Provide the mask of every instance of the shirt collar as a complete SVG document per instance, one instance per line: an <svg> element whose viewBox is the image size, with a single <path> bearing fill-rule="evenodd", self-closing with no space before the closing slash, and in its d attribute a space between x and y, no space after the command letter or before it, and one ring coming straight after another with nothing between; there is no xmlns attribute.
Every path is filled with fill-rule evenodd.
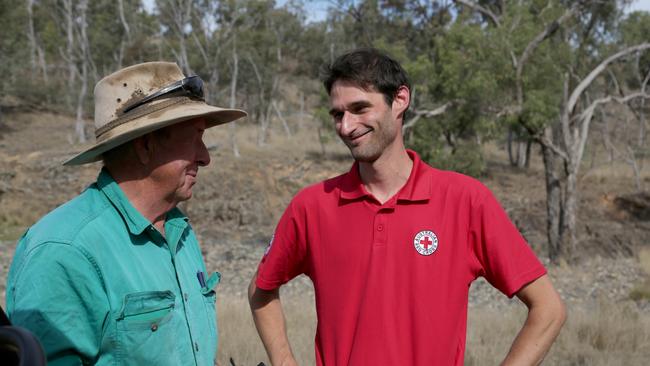
<svg viewBox="0 0 650 366"><path fill-rule="evenodd" d="M425 201L429 199L431 194L431 175L429 174L429 170L424 162L422 162L418 154L414 150L407 149L407 152L413 163L412 171L407 182L400 190L397 195L398 200L407 201Z"/></svg>
<svg viewBox="0 0 650 366"><path fill-rule="evenodd" d="M133 207L124 193L117 183L106 169L102 169L97 180L97 184L99 188L113 205L122 217L126 224L130 233L134 235L140 235L148 228L153 226L137 209ZM174 224L180 227L189 220L178 208L175 207L167 213L166 224Z"/></svg>
<svg viewBox="0 0 650 366"><path fill-rule="evenodd" d="M426 166L421 160L417 153L407 148L407 153L413 162L413 166L406 184L401 188L397 194L398 201L424 201L429 199L431 190L431 178L427 171ZM349 200L355 200L367 196L371 194L366 190L359 173L359 163L355 161L350 170L343 178L340 187L340 199Z"/></svg>

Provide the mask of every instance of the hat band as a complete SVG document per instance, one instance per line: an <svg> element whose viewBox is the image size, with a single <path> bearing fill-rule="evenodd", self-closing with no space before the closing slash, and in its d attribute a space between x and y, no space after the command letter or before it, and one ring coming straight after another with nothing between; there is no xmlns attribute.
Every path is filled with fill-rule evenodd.
<svg viewBox="0 0 650 366"><path fill-rule="evenodd" d="M96 130L95 134L97 142L101 142L103 134L121 125L144 116L178 104L185 104L194 101L193 99L185 96L181 96L179 97L169 98L161 102L152 105L142 106L133 112L119 117L113 120Z"/></svg>

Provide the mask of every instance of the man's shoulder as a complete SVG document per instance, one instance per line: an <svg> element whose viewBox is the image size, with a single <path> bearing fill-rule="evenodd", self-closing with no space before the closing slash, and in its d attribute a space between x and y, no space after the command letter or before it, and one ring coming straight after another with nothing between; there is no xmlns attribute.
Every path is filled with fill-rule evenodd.
<svg viewBox="0 0 650 366"><path fill-rule="evenodd" d="M437 169L425 164L425 168L424 168L431 178L434 190L455 194L460 195L468 195L478 200L490 192L488 188L479 180L473 177L453 171Z"/></svg>
<svg viewBox="0 0 650 366"><path fill-rule="evenodd" d="M320 202L331 197L338 198L338 193L343 182L348 173L344 173L337 176L315 183L306 186L299 191L294 197L292 201L295 203L301 203Z"/></svg>
<svg viewBox="0 0 650 366"><path fill-rule="evenodd" d="M79 195L75 197L51 211L30 227L25 236L33 243L52 241L66 243L72 242L83 230L94 223L96 218L104 212L109 205L108 201L101 194L95 185L91 185Z"/></svg>

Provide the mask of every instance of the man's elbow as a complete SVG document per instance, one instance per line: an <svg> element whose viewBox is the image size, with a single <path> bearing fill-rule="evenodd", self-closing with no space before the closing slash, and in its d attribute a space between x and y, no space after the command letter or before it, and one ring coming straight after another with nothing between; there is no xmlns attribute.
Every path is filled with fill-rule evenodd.
<svg viewBox="0 0 650 366"><path fill-rule="evenodd" d="M558 295L553 307L552 314L553 322L557 327L559 329L564 325L567 319L567 309L565 304L562 300Z"/></svg>
<svg viewBox="0 0 650 366"><path fill-rule="evenodd" d="M542 322L546 324L545 328L550 329L557 335L567 320L567 311L566 306L560 297L556 292L554 296L549 296L549 298L537 307L537 313ZM531 308L532 311L535 308Z"/></svg>

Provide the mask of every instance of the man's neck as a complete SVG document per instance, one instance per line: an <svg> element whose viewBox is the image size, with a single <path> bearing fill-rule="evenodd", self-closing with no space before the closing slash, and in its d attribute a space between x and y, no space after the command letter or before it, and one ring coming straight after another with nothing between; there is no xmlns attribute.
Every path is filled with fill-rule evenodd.
<svg viewBox="0 0 650 366"><path fill-rule="evenodd" d="M402 144L391 148L387 148L378 159L373 162L359 162L359 171L361 179L366 189L370 193L382 204L386 202L398 192L407 182L413 166L413 162L404 148Z"/></svg>
<svg viewBox="0 0 650 366"><path fill-rule="evenodd" d="M119 174L113 175L111 171L113 177L133 207L149 221L164 237L165 233L164 226L167 212L175 206L160 197L157 190L153 184L149 181L147 177L139 177L123 176Z"/></svg>

